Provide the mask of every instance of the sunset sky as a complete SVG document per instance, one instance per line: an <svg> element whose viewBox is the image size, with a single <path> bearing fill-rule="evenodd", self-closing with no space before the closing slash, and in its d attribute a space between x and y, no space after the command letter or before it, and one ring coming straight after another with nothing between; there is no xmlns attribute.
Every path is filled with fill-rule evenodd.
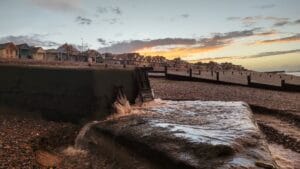
<svg viewBox="0 0 300 169"><path fill-rule="evenodd" d="M64 43L70 43L80 48L82 41L87 48L97 49L101 52L123 53L128 52L138 52L144 55L161 55L170 59L178 57L191 62L204 61L230 62L242 65L249 69L261 71L284 70L300 70L300 0L294 0L164 0L0 0L0 43L13 42L17 44L22 43L49 48L55 48Z"/></svg>

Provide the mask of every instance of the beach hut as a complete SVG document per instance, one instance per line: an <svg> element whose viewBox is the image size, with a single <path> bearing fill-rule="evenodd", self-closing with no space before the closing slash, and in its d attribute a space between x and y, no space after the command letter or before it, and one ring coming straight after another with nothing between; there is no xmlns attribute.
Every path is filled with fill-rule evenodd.
<svg viewBox="0 0 300 169"><path fill-rule="evenodd" d="M24 43L25 44L21 44L17 45L18 51L18 57L21 59L27 59L31 58L31 48L28 44Z"/></svg>
<svg viewBox="0 0 300 169"><path fill-rule="evenodd" d="M38 47L31 47L31 58L35 60L44 60L46 55L46 52L42 49L44 48Z"/></svg>
<svg viewBox="0 0 300 169"><path fill-rule="evenodd" d="M5 58L9 59L16 58L14 59L18 58L18 51L16 45L12 43L3 43L5 44L0 44L0 58Z"/></svg>
<svg viewBox="0 0 300 169"><path fill-rule="evenodd" d="M58 60L58 51L55 49L49 49L45 51L45 60L48 61L54 61Z"/></svg>

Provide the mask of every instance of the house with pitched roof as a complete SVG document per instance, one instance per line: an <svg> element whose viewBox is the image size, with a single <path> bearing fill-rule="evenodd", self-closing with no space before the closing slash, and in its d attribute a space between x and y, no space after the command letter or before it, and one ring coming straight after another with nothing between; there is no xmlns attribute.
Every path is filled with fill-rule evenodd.
<svg viewBox="0 0 300 169"><path fill-rule="evenodd" d="M22 44L16 45L18 49L18 57L21 59L27 59L31 58L31 47L27 44L26 43Z"/></svg>
<svg viewBox="0 0 300 169"><path fill-rule="evenodd" d="M54 61L58 60L58 51L55 49L49 49L45 51L45 56L44 60L49 61Z"/></svg>
<svg viewBox="0 0 300 169"><path fill-rule="evenodd" d="M58 55L58 60L65 61L76 61L80 60L80 52L73 46L69 44L66 43L64 44L57 49Z"/></svg>
<svg viewBox="0 0 300 169"><path fill-rule="evenodd" d="M14 59L18 58L18 50L15 44L11 43L3 43L5 44L0 44L0 58Z"/></svg>
<svg viewBox="0 0 300 169"><path fill-rule="evenodd" d="M120 60L117 58L117 56L111 53L103 53L102 55L104 58L104 63L107 64L121 64Z"/></svg>
<svg viewBox="0 0 300 169"><path fill-rule="evenodd" d="M44 60L46 57L46 53L44 49L40 47L31 47L30 52L31 50L31 58L35 60Z"/></svg>
<svg viewBox="0 0 300 169"><path fill-rule="evenodd" d="M92 58L93 61L96 62L100 63L103 62L103 57L99 52L95 50L90 49L88 50L84 52L83 51L83 55L87 58L85 59Z"/></svg>

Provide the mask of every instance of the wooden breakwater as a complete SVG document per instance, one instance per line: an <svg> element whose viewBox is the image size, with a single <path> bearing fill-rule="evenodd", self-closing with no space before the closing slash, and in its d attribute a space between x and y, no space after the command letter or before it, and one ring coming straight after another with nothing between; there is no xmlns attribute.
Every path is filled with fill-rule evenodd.
<svg viewBox="0 0 300 169"><path fill-rule="evenodd" d="M168 79L175 80L194 81L207 82L219 84L237 85L258 88L274 90L278 90L296 92L300 92L300 77L289 75L269 73L265 73L250 71L206 71L191 69L185 69L171 68L165 67L158 69L156 68L149 72L149 76L151 77L157 73L161 74L161 76L153 76L156 77L164 77Z"/></svg>

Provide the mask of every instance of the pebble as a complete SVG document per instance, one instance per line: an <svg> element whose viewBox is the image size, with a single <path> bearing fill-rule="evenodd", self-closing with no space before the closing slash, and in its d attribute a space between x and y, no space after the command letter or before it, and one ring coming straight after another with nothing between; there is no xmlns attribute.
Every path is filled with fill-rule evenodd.
<svg viewBox="0 0 300 169"><path fill-rule="evenodd" d="M65 129L75 130L76 129L75 125L67 123L50 122L40 119L32 119L28 118L18 117L14 115L7 114L0 112L0 169L8 169L15 168L30 169L34 168L36 163L35 160L34 148L38 148L40 146L37 141L40 137L44 137L48 138L47 143L53 144L50 136L54 134L52 133L57 133L57 139L54 135L55 145L59 145L58 141L64 141L60 135L62 130ZM47 146L51 148L51 145ZM67 136L63 136L67 138Z"/></svg>

